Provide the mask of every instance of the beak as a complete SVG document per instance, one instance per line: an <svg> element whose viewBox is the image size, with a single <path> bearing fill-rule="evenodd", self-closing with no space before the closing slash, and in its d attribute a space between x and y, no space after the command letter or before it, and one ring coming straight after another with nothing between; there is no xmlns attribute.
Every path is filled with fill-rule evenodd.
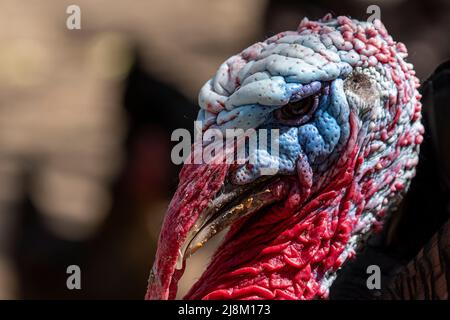
<svg viewBox="0 0 450 320"><path fill-rule="evenodd" d="M156 257L150 276L146 299L172 299L176 297L177 284L185 269L186 260L209 240L221 231L241 220L282 199L285 195L284 181L276 176L265 176L247 185L237 186L230 183L227 178L229 172L227 168L201 166L192 172L180 174L180 184L169 207L161 230ZM217 171L211 173L212 169Z"/></svg>
<svg viewBox="0 0 450 320"><path fill-rule="evenodd" d="M182 269L185 261L212 238L221 231L232 225L236 222L255 213L279 200L280 196L276 191L276 186L279 178L266 176L250 184L241 186L236 186L226 182L218 194L201 214L196 222L189 232L178 256L176 267L178 269Z"/></svg>

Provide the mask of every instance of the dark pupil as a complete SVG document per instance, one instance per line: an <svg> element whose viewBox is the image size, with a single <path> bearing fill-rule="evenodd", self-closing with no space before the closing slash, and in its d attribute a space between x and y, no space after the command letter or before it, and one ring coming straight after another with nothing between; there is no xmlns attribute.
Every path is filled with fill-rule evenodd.
<svg viewBox="0 0 450 320"><path fill-rule="evenodd" d="M314 97L310 96L296 102L292 102L283 107L281 111L282 111L283 116L287 118L292 118L301 116L307 114L313 106L314 104Z"/></svg>

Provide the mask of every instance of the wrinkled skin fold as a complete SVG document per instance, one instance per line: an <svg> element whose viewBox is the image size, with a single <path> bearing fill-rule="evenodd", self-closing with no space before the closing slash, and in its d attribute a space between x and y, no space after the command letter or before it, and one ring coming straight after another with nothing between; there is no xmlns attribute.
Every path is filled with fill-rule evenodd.
<svg viewBox="0 0 450 320"><path fill-rule="evenodd" d="M201 277L186 295L185 299L303 299L326 298L337 271L348 258L354 255L362 239L380 228L384 217L400 200L415 172L422 135L420 95L417 91L418 83L412 65L406 62L407 53L404 45L392 39L380 21L370 23L327 15L319 21L303 20L296 31L283 32L251 46L222 64L214 77L205 84L199 95L200 112L198 118L204 125L203 129L279 129L279 153L269 149L246 150L253 164L227 164L220 157L216 163L185 164L180 174L180 184L170 204L161 232L155 261L151 272L146 299L174 299L188 257L218 231L230 226L229 232ZM263 175L264 169L278 168L276 175L269 178Z"/></svg>

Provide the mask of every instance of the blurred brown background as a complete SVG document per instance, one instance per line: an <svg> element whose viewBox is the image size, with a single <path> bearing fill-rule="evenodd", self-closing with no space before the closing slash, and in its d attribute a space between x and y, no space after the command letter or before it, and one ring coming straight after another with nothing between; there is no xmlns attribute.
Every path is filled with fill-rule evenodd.
<svg viewBox="0 0 450 320"><path fill-rule="evenodd" d="M303 15L315 20L330 12L367 20L366 8L373 3L380 6L382 20L394 38L406 43L420 79L424 80L442 60L450 57L450 2L442 0L343 1L195 0L72 1L58 0L32 1L0 0L0 298L78 298L95 299L110 298L141 299L144 293L161 221L171 195L176 186L178 168L170 162L171 132L177 128L192 129L195 116L197 91L227 57L260 40L277 32L296 28ZM66 289L66 267L72 264L80 265L82 272L82 291ZM184 292L196 274L200 273L209 253L206 249L195 258L180 291ZM81 9L81 30L68 30L66 7L76 3Z"/></svg>

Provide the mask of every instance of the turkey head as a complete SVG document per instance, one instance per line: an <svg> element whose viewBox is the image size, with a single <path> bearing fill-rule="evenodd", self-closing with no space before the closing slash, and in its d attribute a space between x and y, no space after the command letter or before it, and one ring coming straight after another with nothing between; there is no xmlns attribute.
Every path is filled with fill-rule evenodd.
<svg viewBox="0 0 450 320"><path fill-rule="evenodd" d="M327 15L319 21L303 20L296 31L283 32L251 46L222 64L213 78L204 85L199 94L200 111L198 117L204 133L213 130L226 134L227 130L240 129L245 132L264 132L269 142L263 143L262 135L257 135L256 148L251 148L244 137L214 154L214 161L184 165L180 174L179 186L169 206L162 228L155 260L151 273L146 299L172 299L176 297L177 285L190 256L219 231L229 228L225 238L200 278L184 298L189 299L304 299L325 298L338 270L346 260L354 254L368 234L381 228L383 219L401 199L415 173L422 133L420 96L416 89L419 84L411 64L406 62L407 52L403 44L393 40L379 20L372 23ZM226 161L228 155L233 154L242 149L246 160L240 163ZM202 148L224 146L225 142L203 139Z"/></svg>

